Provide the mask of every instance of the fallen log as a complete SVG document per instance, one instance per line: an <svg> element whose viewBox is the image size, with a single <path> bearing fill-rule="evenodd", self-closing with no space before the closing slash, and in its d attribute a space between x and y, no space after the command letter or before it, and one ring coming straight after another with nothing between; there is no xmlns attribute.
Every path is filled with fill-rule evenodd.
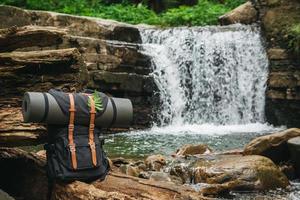
<svg viewBox="0 0 300 200"><path fill-rule="evenodd" d="M57 183L54 187L52 194L52 199L57 200L67 200L71 199L82 200L96 199L111 200L124 200L126 199L131 200L135 199L152 200L160 199L161 200L177 199L184 200L198 200L205 199L201 194L189 187L166 182L151 181L111 172L103 182L95 181L89 184L77 181L69 184ZM0 185L4 191L15 197L34 200L37 199L46 199L47 191L47 181L44 168L45 162L45 157L33 153L29 153L19 149L13 148L6 148L0 147L0 176L1 174Z"/></svg>

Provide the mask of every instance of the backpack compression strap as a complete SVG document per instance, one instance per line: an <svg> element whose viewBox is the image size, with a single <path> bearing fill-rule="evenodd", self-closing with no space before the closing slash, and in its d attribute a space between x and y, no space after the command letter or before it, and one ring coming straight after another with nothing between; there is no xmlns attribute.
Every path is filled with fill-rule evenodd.
<svg viewBox="0 0 300 200"><path fill-rule="evenodd" d="M69 146L71 154L72 165L73 169L77 169L76 149L73 137L74 131L75 112L75 105L74 98L73 94L69 94L70 106L69 110L70 114L68 130L68 136Z"/></svg>
<svg viewBox="0 0 300 200"><path fill-rule="evenodd" d="M94 166L98 165L97 164L97 160L95 147L94 136L95 121L96 111L95 106L95 102L93 98L93 96L89 95L90 105L90 116L89 133L89 144L92 156L92 161Z"/></svg>

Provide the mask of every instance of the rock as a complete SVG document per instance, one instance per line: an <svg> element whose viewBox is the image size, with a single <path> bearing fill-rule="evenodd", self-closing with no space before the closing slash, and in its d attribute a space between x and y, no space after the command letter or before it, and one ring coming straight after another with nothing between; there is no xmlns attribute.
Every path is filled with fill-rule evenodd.
<svg viewBox="0 0 300 200"><path fill-rule="evenodd" d="M117 167L121 167L119 166L129 164L128 160L124 159L126 158L118 157L120 158L115 158L111 159L111 160L114 166L115 165Z"/></svg>
<svg viewBox="0 0 300 200"><path fill-rule="evenodd" d="M23 52L17 51L6 53L0 53L0 67L1 71L0 76L0 84L7 86L0 91L0 104L5 104L1 101L7 101L7 98L18 98L21 100L23 94L29 90L32 91L47 91L52 88L60 88L69 91L76 89L81 90L83 85L88 82L88 74L87 69L80 53L74 48L67 49L37 51Z"/></svg>
<svg viewBox="0 0 300 200"><path fill-rule="evenodd" d="M140 173L138 177L141 178L145 179L149 179L152 173L152 171L144 171L140 172Z"/></svg>
<svg viewBox="0 0 300 200"><path fill-rule="evenodd" d="M296 179L296 172L294 167L291 163L287 162L285 163L280 163L279 165L279 169L282 173L286 175L286 176L289 180L293 180Z"/></svg>
<svg viewBox="0 0 300 200"><path fill-rule="evenodd" d="M281 60L288 59L288 55L285 49L275 48L270 48L272 49L268 49L268 53L267 51L269 59L276 60Z"/></svg>
<svg viewBox="0 0 300 200"><path fill-rule="evenodd" d="M14 198L13 198L8 194L2 190L0 188L0 199L3 200L14 200Z"/></svg>
<svg viewBox="0 0 300 200"><path fill-rule="evenodd" d="M146 158L145 160L145 164L148 169L154 171L159 171L163 168L162 167L166 165L166 160L164 156L157 154L159 155L152 155Z"/></svg>
<svg viewBox="0 0 300 200"><path fill-rule="evenodd" d="M219 17L219 19L218 19L220 24L223 25L235 24L236 23L249 24L253 23L257 21L257 11L254 7L252 3L249 1L245 3L236 8L228 13L224 15Z"/></svg>
<svg viewBox="0 0 300 200"><path fill-rule="evenodd" d="M95 181L88 184L79 181L75 181L70 183L56 183L52 192L52 200L67 200L71 199L86 200L93 200L97 199L110 200L122 200L126 199L131 200L139 199L148 200L158 199L165 200L173 199L188 200L198 200L205 199L203 196L188 186L178 186L170 182L154 181L146 180L111 172L110 173L103 182ZM0 188L17 199L38 199L40 200L47 199L47 186L48 182L46 176L45 167L45 159L33 153L29 153L19 149L13 148L6 148L0 147Z"/></svg>
<svg viewBox="0 0 300 200"><path fill-rule="evenodd" d="M149 126L153 102L152 96L155 86L152 78L147 75L151 72L149 56L141 53L139 44L141 40L138 27L113 21L87 17L82 17L42 11L31 11L9 6L0 6L0 19L4 23L0 23L0 84L5 85L0 92L0 107L20 107L23 93L29 90L34 91L46 91L52 88L60 88L67 92L75 90L79 91L83 88L96 89L114 96L130 98L135 106L134 113L133 125L140 128ZM35 137L27 133L26 138ZM65 54L65 51L69 51L69 55ZM106 78L114 80L109 82ZM21 132L17 133L23 137Z"/></svg>
<svg viewBox="0 0 300 200"><path fill-rule="evenodd" d="M272 189L279 188L284 188L288 186L289 182L287 178L270 159L260 156L242 156L238 155L234 156L224 156L218 157L213 161L208 164L203 165L202 161L194 166L196 166L194 173L194 183L205 183L210 184L199 191L206 195L215 195L225 191L239 190L248 191L254 190L265 191Z"/></svg>
<svg viewBox="0 0 300 200"><path fill-rule="evenodd" d="M141 41L140 35L137 27L127 24L111 20L107 20L98 18L77 16L58 13L52 12L40 11L36 11L26 10L10 6L0 6L0 19L2 23L0 24L0 28L8 28L14 26L25 26L29 25L48 26L54 26L60 28L65 28L68 34L86 37L92 37L102 39L117 40L129 42L133 42L140 43Z"/></svg>
<svg viewBox="0 0 300 200"><path fill-rule="evenodd" d="M271 72L269 76L268 85L271 88L279 88L282 90L281 88L290 88L288 89L299 87L300 85L300 71L289 72L287 71L285 72ZM289 96L288 92L286 89L285 95L285 99ZM297 93L295 93L294 95L296 98L297 94ZM300 94L300 93L298 93L299 96ZM292 95L294 94L290 94Z"/></svg>
<svg viewBox="0 0 300 200"><path fill-rule="evenodd" d="M47 135L46 128L44 125L29 123L23 123L23 119L21 111L21 108L16 108L12 107L10 108L2 107L0 110L0 146L4 147L5 146L22 146L35 145L44 143L47 139Z"/></svg>
<svg viewBox="0 0 300 200"><path fill-rule="evenodd" d="M171 180L172 179L168 176L170 175L164 172L152 172L149 178L150 180L155 181L161 181L170 182Z"/></svg>
<svg viewBox="0 0 300 200"><path fill-rule="evenodd" d="M48 187L48 183L45 170L45 159L33 153L29 153L17 148L10 148L0 147L0 188L6 192L10 195L17 199L47 200L46 199Z"/></svg>
<svg viewBox="0 0 300 200"><path fill-rule="evenodd" d="M287 145L287 141L292 138L299 136L300 136L300 129L294 128L290 129L268 135L263 136L256 138L246 145L244 149L244 155L262 155L267 157L274 161L276 163L289 160L290 159Z"/></svg>
<svg viewBox="0 0 300 200"><path fill-rule="evenodd" d="M292 49L290 49L291 38L289 29L296 24L298 24L300 19L300 2L293 0L261 0L259 1L252 1L255 3L255 7L259 10L259 18L266 42L266 45L268 53L270 74L270 79L268 85L267 91L266 108L265 110L267 122L276 126L281 125L285 125L288 127L299 127L300 123L300 106L299 102L300 98L299 83L299 56L295 56Z"/></svg>
<svg viewBox="0 0 300 200"><path fill-rule="evenodd" d="M67 33L62 29L58 29L54 27L46 27L30 26L18 27L14 26L7 29L0 29L0 52L11 51L20 48L33 47L31 46L44 47L49 46L58 45L63 42L62 41L62 37Z"/></svg>
<svg viewBox="0 0 300 200"><path fill-rule="evenodd" d="M95 83L96 84L92 87L97 87L102 91L111 91L134 92L138 92L140 93L144 91L144 86L148 76L140 75L133 73L120 72L116 72L98 71L93 74L93 79Z"/></svg>
<svg viewBox="0 0 300 200"><path fill-rule="evenodd" d="M291 157L291 159L293 163L296 170L297 176L300 177L300 162L299 158L300 152L300 136L296 137L289 139L287 143L288 145L289 150Z"/></svg>
<svg viewBox="0 0 300 200"><path fill-rule="evenodd" d="M181 147L181 148L177 150L175 156L180 156L193 155L202 154L211 153L212 150L207 146L209 145L203 144L196 145L188 144Z"/></svg>
<svg viewBox="0 0 300 200"><path fill-rule="evenodd" d="M170 175L180 178L181 182L184 183L191 183L191 174L190 170L192 169L193 172L193 169L188 167L189 166L183 163L179 163L181 164L175 164L175 165L171 167L170 171Z"/></svg>
<svg viewBox="0 0 300 200"><path fill-rule="evenodd" d="M141 174L141 169L138 168L140 167L129 165L131 164L126 164L128 165L121 165L119 168L120 172L121 172L127 175L135 177L139 177L140 172Z"/></svg>

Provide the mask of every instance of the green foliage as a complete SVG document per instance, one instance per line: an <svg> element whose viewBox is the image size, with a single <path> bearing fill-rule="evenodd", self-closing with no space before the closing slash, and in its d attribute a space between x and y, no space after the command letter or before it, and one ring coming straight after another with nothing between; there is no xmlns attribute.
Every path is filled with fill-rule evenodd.
<svg viewBox="0 0 300 200"><path fill-rule="evenodd" d="M124 0L119 4L110 4L105 0L46 0L42 1L38 0L1 0L2 4L12 5L29 9L44 10L48 10L70 14L99 17L106 19L112 19L133 24L143 23L147 24L165 26L197 26L217 24L217 18L221 15L243 3L246 0L224 0L223 4L218 0L199 0L198 4L190 7L186 6L182 6L178 8L169 9L159 15L146 7L147 3L147 0L143 0L141 4L137 5L132 4L129 0Z"/></svg>
<svg viewBox="0 0 300 200"><path fill-rule="evenodd" d="M95 102L95 106L96 110L101 111L103 110L103 106L102 99L99 95L99 93L96 89L93 94L92 94L94 102ZM88 107L91 107L91 103L89 98L88 103Z"/></svg>
<svg viewBox="0 0 300 200"><path fill-rule="evenodd" d="M300 23L294 25L290 28L289 33L291 37L289 44L290 49L292 49L296 54L300 55Z"/></svg>
<svg viewBox="0 0 300 200"><path fill-rule="evenodd" d="M178 26L182 25L193 26L201 26L206 25L217 24L217 17L229 11L230 9L221 4L216 3L208 1L205 0L198 3L198 5L192 7L182 6L178 8L170 9L165 13L164 12L161 16L162 24L168 26Z"/></svg>

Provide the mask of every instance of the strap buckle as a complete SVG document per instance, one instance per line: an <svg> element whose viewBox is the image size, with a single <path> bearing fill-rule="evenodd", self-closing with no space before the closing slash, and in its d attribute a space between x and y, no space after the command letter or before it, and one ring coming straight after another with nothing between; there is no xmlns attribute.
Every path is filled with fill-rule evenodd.
<svg viewBox="0 0 300 200"><path fill-rule="evenodd" d="M69 148L71 152L76 152L76 149L75 144L69 144Z"/></svg>
<svg viewBox="0 0 300 200"><path fill-rule="evenodd" d="M69 130L74 130L74 124L69 124L68 126Z"/></svg>
<svg viewBox="0 0 300 200"><path fill-rule="evenodd" d="M89 128L91 132L94 132L95 126L95 124L90 124Z"/></svg>
<svg viewBox="0 0 300 200"><path fill-rule="evenodd" d="M96 149L95 144L92 140L90 143L89 141L89 145L91 149L95 150Z"/></svg>

